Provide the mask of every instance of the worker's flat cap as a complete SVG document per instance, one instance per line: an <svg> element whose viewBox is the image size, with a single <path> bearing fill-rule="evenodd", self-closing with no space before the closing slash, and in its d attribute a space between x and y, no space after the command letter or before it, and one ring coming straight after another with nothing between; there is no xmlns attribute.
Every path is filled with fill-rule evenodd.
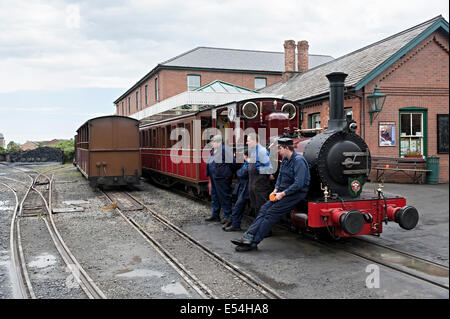
<svg viewBox="0 0 450 319"><path fill-rule="evenodd" d="M292 146L293 144L293 140L290 138L282 138L278 139L278 145L283 146Z"/></svg>

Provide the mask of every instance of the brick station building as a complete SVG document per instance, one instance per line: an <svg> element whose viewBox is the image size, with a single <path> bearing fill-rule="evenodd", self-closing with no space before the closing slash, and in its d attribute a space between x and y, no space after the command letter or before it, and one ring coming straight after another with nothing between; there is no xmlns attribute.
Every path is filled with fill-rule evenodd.
<svg viewBox="0 0 450 319"><path fill-rule="evenodd" d="M286 71L283 75L282 80L261 90L263 92L281 95L285 98L297 101L302 105L302 128L326 127L329 116L329 83L325 75L334 72L344 72L348 74L345 83L345 113L356 121L358 125L357 133L366 140L374 160L372 166L385 158L396 158L398 165L407 167L410 156L418 157L413 166L425 168L427 157L439 157L439 183L449 183L448 130L449 98L449 24L441 15L432 19L336 59L303 72L297 72L292 69L295 46L292 41L285 41ZM370 112L368 97L373 94L376 86L382 94L387 95L381 112ZM411 182L408 176L398 171L385 181ZM373 168L371 175L372 181L376 172Z"/></svg>
<svg viewBox="0 0 450 319"><path fill-rule="evenodd" d="M284 52L276 52L230 49L206 47L198 47L159 64L117 99L114 101L116 114L129 116L186 91L191 91L217 80L252 90L257 90L277 82L281 79L284 71ZM316 66L334 59L330 56L309 54L307 48L300 51L304 56L298 58L299 61L307 60L310 67Z"/></svg>

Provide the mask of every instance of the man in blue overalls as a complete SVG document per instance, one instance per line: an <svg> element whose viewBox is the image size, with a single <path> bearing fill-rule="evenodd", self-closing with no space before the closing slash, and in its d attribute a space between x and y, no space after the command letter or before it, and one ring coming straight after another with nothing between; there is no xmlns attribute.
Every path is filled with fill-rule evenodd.
<svg viewBox="0 0 450 319"><path fill-rule="evenodd" d="M272 189L270 177L272 173L272 167L268 150L259 143L258 135L254 133L250 133L247 137L247 143L249 147L249 160L248 169L249 189L250 203L255 215L256 216L262 206L267 200Z"/></svg>
<svg viewBox="0 0 450 319"><path fill-rule="evenodd" d="M271 194L275 195L274 201L267 201L261 208L256 218L252 224L240 239L235 239L230 242L236 245L236 251L247 251L256 250L258 245L270 232L273 226L280 220L282 216L290 212L294 206L306 197L310 181L310 175L308 163L305 158L294 151L293 144L293 140L288 138L280 138L278 141L278 150L283 159L281 165L275 188Z"/></svg>
<svg viewBox="0 0 450 319"><path fill-rule="evenodd" d="M248 178L248 152L246 149L244 152L244 162L242 166L236 173L236 174L240 181L236 185L233 194L238 195L237 200L233 209L231 217L231 225L228 226L226 225L223 226L223 230L228 232L233 231L241 231L240 225L242 219L246 204L249 198L249 194L248 185L249 183Z"/></svg>
<svg viewBox="0 0 450 319"><path fill-rule="evenodd" d="M210 178L211 184L211 190L212 212L211 216L205 219L207 221L220 221L220 210L222 209L224 213L224 217L222 222L228 226L231 224L232 200L231 190L232 178L235 171L236 161L232 149L224 144L220 135L215 135L212 140L213 149L211 150L207 166L207 174Z"/></svg>

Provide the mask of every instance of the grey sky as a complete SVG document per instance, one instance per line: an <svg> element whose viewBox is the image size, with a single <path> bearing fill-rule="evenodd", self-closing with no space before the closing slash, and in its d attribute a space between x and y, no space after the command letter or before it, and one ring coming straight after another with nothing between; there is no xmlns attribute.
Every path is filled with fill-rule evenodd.
<svg viewBox="0 0 450 319"><path fill-rule="evenodd" d="M261 50L282 52L284 39L308 40L311 53L329 55L336 58L441 14L448 21L448 2L443 0L375 1L329 1L321 0L311 1L287 0L273 1L213 0L175 1L168 0L146 1L70 1L34 0L20 1L0 0L0 89L0 130L8 140L14 139L22 143L29 140L71 137L76 128L91 115L114 112L112 103L120 94L114 95L129 88L157 64L198 46ZM45 127L51 127L52 123L47 115L50 109L65 115L73 113L84 114L84 118L63 119L67 122L60 130L41 133L13 130L13 123L20 121L20 115L31 109ZM69 103L73 93L82 88L91 88L78 106ZM33 94L22 92L40 90L40 100L22 98ZM16 108L5 121L4 109ZM46 92L50 95L60 96L60 100L45 97ZM11 94L22 96L20 105ZM99 93L105 100L95 97L96 89ZM61 92L72 92L65 97ZM2 98L2 94L9 94L7 99Z"/></svg>

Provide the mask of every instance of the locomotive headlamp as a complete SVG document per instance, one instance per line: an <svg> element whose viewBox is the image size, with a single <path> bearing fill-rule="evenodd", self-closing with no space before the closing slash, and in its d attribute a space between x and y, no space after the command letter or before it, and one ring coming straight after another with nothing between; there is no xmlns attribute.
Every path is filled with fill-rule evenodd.
<svg viewBox="0 0 450 319"><path fill-rule="evenodd" d="M378 115L375 114L381 112L386 98L386 94L380 93L376 84L374 91L371 95L367 96L367 99L369 106L370 123L372 124L373 119Z"/></svg>

